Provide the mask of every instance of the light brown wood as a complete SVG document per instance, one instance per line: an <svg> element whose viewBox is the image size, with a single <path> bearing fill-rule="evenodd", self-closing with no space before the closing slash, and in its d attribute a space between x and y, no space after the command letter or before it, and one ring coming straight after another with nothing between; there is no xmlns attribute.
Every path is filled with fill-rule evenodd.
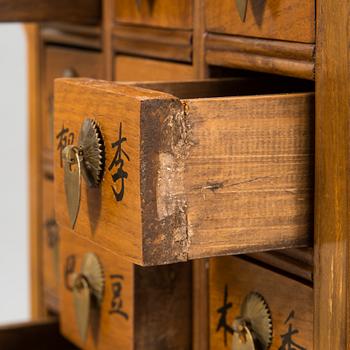
<svg viewBox="0 0 350 350"><path fill-rule="evenodd" d="M350 343L349 335L350 321L349 302L350 298L349 277L349 234L350 230L349 221L349 170L350 166L349 149L349 117L350 113L349 100L349 25L348 16L350 9L350 1L319 0L317 4L317 42L316 65L316 157L315 180L315 335L315 349L329 350L334 349L344 350L349 349Z"/></svg>
<svg viewBox="0 0 350 350"><path fill-rule="evenodd" d="M29 178L28 182L29 196L29 229L30 269L30 287L31 315L34 320L45 315L42 284L42 271L41 248L42 236L41 215L42 205L40 152L42 145L41 139L40 106L40 100L41 96L40 89L40 68L41 62L40 49L39 30L36 25L25 25L28 42L28 65L32 68L28 70L28 119L28 164Z"/></svg>
<svg viewBox="0 0 350 350"><path fill-rule="evenodd" d="M223 0L219 2L215 0L206 0L206 19L207 31L212 32L221 33L281 40L311 43L315 42L315 1L311 0L275 0L257 1L249 0L248 3L246 17L243 23L240 17L236 5L236 1L228 0Z"/></svg>
<svg viewBox="0 0 350 350"><path fill-rule="evenodd" d="M192 81L194 78L194 71L193 66L184 64L141 58L122 55L117 55L114 61L115 69L115 80L122 81L159 81L163 80L174 81L180 80L183 81L187 79Z"/></svg>
<svg viewBox="0 0 350 350"><path fill-rule="evenodd" d="M85 79L62 79L56 81L55 120L55 135L64 125L77 135L85 116L93 116L101 126L105 141L107 169L115 154L110 145L117 140L121 121L123 126L123 134L127 139L124 150L132 161L126 161L125 197L119 202L115 200L113 193L112 169L107 170L99 191L89 191L83 184L80 210L75 232L138 264L153 265L211 256L303 246L310 242L312 229L313 149L313 93L278 94L249 96L249 81L244 85L244 78L231 81L231 91L243 96L181 100L161 92L125 85ZM67 227L69 223L63 180L63 169L60 165L60 152L55 151L56 209L59 223ZM208 86L209 82L199 82L197 86ZM276 91L278 84L272 84L271 91ZM185 85L196 86L192 83L181 83ZM154 83L158 89L161 84Z"/></svg>
<svg viewBox="0 0 350 350"><path fill-rule="evenodd" d="M108 350L112 349L135 350L159 350L168 349L181 350L190 349L191 341L191 266L187 264L179 264L160 267L140 268L83 239L76 237L70 230L62 230L61 251L61 275L65 276L65 266L68 257L75 256L75 271L79 272L83 256L87 253L95 253L104 269L105 283L105 288L101 307L91 314L87 340L84 344L80 338L77 326L72 292L67 287L63 281L60 285L60 296L62 301L60 322L62 333L80 347L87 349ZM123 314L111 312L113 299ZM113 283L121 283L116 286L121 293L114 299ZM112 277L116 275L120 277Z"/></svg>
<svg viewBox="0 0 350 350"><path fill-rule="evenodd" d="M175 61L192 62L192 32L185 30L176 30L151 28L140 26L135 27L130 25L116 25L113 30L113 35L112 44L115 52L145 56Z"/></svg>
<svg viewBox="0 0 350 350"><path fill-rule="evenodd" d="M273 40L239 37L233 37L215 34L209 34L206 39L206 48L205 59L207 64L234 68L251 70L312 80L314 79L314 67L315 69L314 59L315 45L311 44L288 42L284 42Z"/></svg>
<svg viewBox="0 0 350 350"><path fill-rule="evenodd" d="M93 51L82 50L71 48L66 48L51 46L45 48L45 60L44 89L42 103L42 109L43 145L43 152L46 152L46 157L51 157L51 167L52 165L53 148L55 136L53 129L53 120L54 116L53 103L53 89L54 79L65 76L88 77L99 79L104 78L103 58L101 54Z"/></svg>
<svg viewBox="0 0 350 350"><path fill-rule="evenodd" d="M0 22L28 22L51 21L61 21L91 24L96 23L101 18L100 7L100 0L44 0L36 1L35 6L31 0L0 0Z"/></svg>
<svg viewBox="0 0 350 350"><path fill-rule="evenodd" d="M288 345L282 348L283 340L283 335L287 334L290 324L293 331L298 330L291 338L295 343L304 349L313 350L313 291L311 287L241 259L229 257L211 259L209 268L210 280L210 349L231 349L232 336L228 331L227 336L227 343L225 347L223 328L217 329L221 314L217 310L224 306L225 287L227 287L227 303L233 303L227 310L227 323L231 328L234 318L240 316L240 306L246 296L251 292L256 292L263 296L271 312L273 328L273 341L270 350L288 349ZM295 317L287 321L293 311Z"/></svg>
<svg viewBox="0 0 350 350"><path fill-rule="evenodd" d="M0 327L0 349L13 350L23 349L32 350L45 350L49 349L56 350L78 350L75 346L62 337L59 331L59 326L57 321L52 319L38 320L20 324L2 325Z"/></svg>
<svg viewBox="0 0 350 350"><path fill-rule="evenodd" d="M140 1L140 7L138 8L137 2L133 0L114 0L115 8L115 20L120 23L149 25L150 26L183 29L192 29L192 0L164 0Z"/></svg>

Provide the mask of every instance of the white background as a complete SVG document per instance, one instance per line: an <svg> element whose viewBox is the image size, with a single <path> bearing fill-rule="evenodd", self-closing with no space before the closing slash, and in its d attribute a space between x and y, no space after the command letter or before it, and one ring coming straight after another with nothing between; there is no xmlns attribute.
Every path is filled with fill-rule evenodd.
<svg viewBox="0 0 350 350"><path fill-rule="evenodd" d="M24 28L18 24L0 24L0 136L0 253L0 323L16 322L28 319L30 307L29 298L29 259L28 234L27 153L27 81L26 40Z"/></svg>

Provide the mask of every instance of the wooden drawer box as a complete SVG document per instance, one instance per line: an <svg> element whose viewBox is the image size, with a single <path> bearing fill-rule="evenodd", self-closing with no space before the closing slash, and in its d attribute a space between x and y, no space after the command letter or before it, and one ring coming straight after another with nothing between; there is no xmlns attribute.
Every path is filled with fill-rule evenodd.
<svg viewBox="0 0 350 350"><path fill-rule="evenodd" d="M187 263L157 267L150 267L144 268L136 266L85 240L77 237L68 230L63 229L61 237L61 273L64 278L60 284L61 309L60 316L61 333L81 348L99 350L119 349L128 350L154 350L173 349L183 350L191 348L191 303L191 265ZM82 261L87 253L94 253L103 269L104 283L101 305L91 305L86 338L82 339L79 331L75 309L76 302L71 287L72 274L82 272Z"/></svg>
<svg viewBox="0 0 350 350"><path fill-rule="evenodd" d="M212 0L206 0L206 27L209 32L247 36L261 38L310 43L315 42L315 0L271 0L261 1L247 0L247 9L244 22L240 17L236 0L224 0L220 1Z"/></svg>
<svg viewBox="0 0 350 350"><path fill-rule="evenodd" d="M192 0L142 0L138 1L132 0L114 0L115 20L120 23L150 25L148 26L179 29L191 29L193 25L192 20Z"/></svg>
<svg viewBox="0 0 350 350"><path fill-rule="evenodd" d="M75 233L97 243L137 264L154 265L212 256L233 254L307 245L310 241L313 227L313 163L314 97L312 92L282 93L286 88L298 91L299 87L284 82L242 79L177 83L139 83L141 87L86 79L61 79L56 81L55 118L55 134L64 126L77 136L85 118L94 118L100 126L105 164L102 184L97 188L90 189L82 179L80 207L74 228ZM55 155L55 194L57 219L61 226L70 227L72 223L68 211L64 182L64 169L61 165L62 150L57 145Z"/></svg>
<svg viewBox="0 0 350 350"><path fill-rule="evenodd" d="M44 87L42 103L43 127L43 139L44 147L46 151L52 152L53 142L55 136L53 134L53 87L55 78L64 77L89 77L98 79L102 79L104 73L102 55L96 52L84 50L63 48L59 47L48 46L45 50L45 66ZM63 135L68 142L70 143L69 134Z"/></svg>
<svg viewBox="0 0 350 350"><path fill-rule="evenodd" d="M233 257L211 258L209 267L210 273L209 289L210 309L210 349L214 350L225 349L232 349L232 327L235 318L241 315L241 304L250 293L256 293L263 298L269 310L272 323L272 344L269 350L292 349L313 349L313 289L309 286L243 260Z"/></svg>

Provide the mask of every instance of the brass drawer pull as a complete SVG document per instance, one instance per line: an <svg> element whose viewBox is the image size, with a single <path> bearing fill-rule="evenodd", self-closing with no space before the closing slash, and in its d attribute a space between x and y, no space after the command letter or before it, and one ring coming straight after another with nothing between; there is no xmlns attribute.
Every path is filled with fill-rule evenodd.
<svg viewBox="0 0 350 350"><path fill-rule="evenodd" d="M232 350L267 350L270 348L272 341L272 324L271 313L267 304L262 296L256 292L252 292L245 297L240 309L240 316L236 317L233 323L233 333Z"/></svg>
<svg viewBox="0 0 350 350"><path fill-rule="evenodd" d="M104 168L105 159L103 138L99 127L95 121L91 119L85 119L81 127L78 146L68 145L63 149L64 173L64 182L67 201L67 205L70 219L71 226L73 229L78 215L80 203L80 193L81 175L83 176L89 187L98 187L102 179Z"/></svg>
<svg viewBox="0 0 350 350"><path fill-rule="evenodd" d="M243 22L245 22L247 9L248 0L236 0L236 3L239 14L242 21Z"/></svg>
<svg viewBox="0 0 350 350"><path fill-rule="evenodd" d="M73 296L76 320L80 336L83 341L86 340L91 308L95 305L100 306L102 302L105 284L104 274L102 266L97 256L92 253L86 253L83 258L81 266L80 272L70 271L71 276L68 276L68 289L73 292ZM94 299L95 304L91 304Z"/></svg>

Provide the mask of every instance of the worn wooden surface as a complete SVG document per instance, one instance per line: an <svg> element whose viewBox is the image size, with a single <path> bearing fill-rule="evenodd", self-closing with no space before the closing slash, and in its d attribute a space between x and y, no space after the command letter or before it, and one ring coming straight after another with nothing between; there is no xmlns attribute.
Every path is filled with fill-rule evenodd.
<svg viewBox="0 0 350 350"><path fill-rule="evenodd" d="M152 57L174 61L192 62L192 32L187 30L177 30L153 28L149 28L144 26L116 25L113 29L112 45L115 52Z"/></svg>
<svg viewBox="0 0 350 350"><path fill-rule="evenodd" d="M314 80L314 73L315 65L314 61L315 45L310 43L300 43L254 38L241 37L213 34L207 34L205 42L206 51L205 54L205 59L208 64L212 65L270 73L283 75L311 80Z"/></svg>
<svg viewBox="0 0 350 350"><path fill-rule="evenodd" d="M88 77L99 79L104 77L103 61L102 54L92 51L81 50L72 48L64 48L52 46L48 46L45 51L45 61L44 88L42 102L42 117L43 147L43 151L52 158L55 141L55 137L53 127L54 119L54 111L53 107L54 95L53 96L54 79L65 76Z"/></svg>
<svg viewBox="0 0 350 350"><path fill-rule="evenodd" d="M89 190L83 185L80 211L75 232L139 264L152 265L212 256L302 246L310 242L312 229L313 149L313 93L304 93L249 96L246 90L239 91L244 96L182 100L160 92L130 86L84 79L57 81L55 133L59 133L63 124L77 135L83 119L92 115L100 123L106 146L106 165L110 164L115 155L111 147L121 121L126 138L125 151L133 161L124 165L129 177L125 181L125 198L118 203L113 196L111 170L107 170L100 191ZM63 169L60 164L60 152L55 151L56 207L59 223L65 226L69 224L63 181ZM237 80L238 86L242 87L241 80Z"/></svg>
<svg viewBox="0 0 350 350"><path fill-rule="evenodd" d="M297 348L296 344L307 350L320 349L313 346L313 289L306 285L241 259L228 257L210 259L209 269L210 279L210 349L232 349L232 335L227 332L227 342L225 346L223 328L217 329L221 315L218 311L224 304L225 289L227 286L227 303L232 303L231 307L228 307L226 319L228 326L232 326L233 319L240 315L240 306L246 296L251 292L257 292L263 296L271 312L273 328L273 342L270 350L276 350ZM288 334L289 325L292 325L292 331L299 331L290 337L295 343L293 348L283 345L283 335ZM287 321L292 312L294 316Z"/></svg>
<svg viewBox="0 0 350 350"><path fill-rule="evenodd" d="M184 29L191 29L193 25L192 20L192 15L193 7L192 0L145 0L139 1L140 7L137 6L137 1L131 0L114 0L114 8L115 20L120 23L150 25L148 26Z"/></svg>
<svg viewBox="0 0 350 350"><path fill-rule="evenodd" d="M312 94L287 94L264 96L207 99L186 101L190 135L188 139L193 146L189 147L189 154L185 162L185 169L182 175L187 211L188 257L192 259L207 256L257 251L305 245L310 242L312 230L313 208L312 202L313 198L313 106L314 100ZM163 199L166 204L172 199L170 182L168 192ZM157 181L167 181L165 176Z"/></svg>
<svg viewBox="0 0 350 350"><path fill-rule="evenodd" d="M60 319L62 333L81 348L88 349L109 350L113 348L136 350L190 349L191 339L191 266L187 264L168 265L163 267L141 268L134 265L83 239L77 237L71 231L63 229L61 237L61 273L64 277L65 269L65 263L68 257L74 255L76 260L75 269L79 273L82 258L88 251L97 255L104 269L105 283L105 288L101 307L91 314L87 340L84 344L80 338L77 326L72 293L62 281L60 285L60 296L62 301ZM112 299L120 306L119 310L125 313L127 317L111 312ZM113 283L121 283L119 298L113 299ZM123 276L117 278L112 275Z"/></svg>
<svg viewBox="0 0 350 350"><path fill-rule="evenodd" d="M114 62L115 80L122 81L157 81L166 80L171 81L182 80L193 80L195 76L193 66L187 64L183 64L143 58L121 55L117 55Z"/></svg>
<svg viewBox="0 0 350 350"><path fill-rule="evenodd" d="M50 21L62 21L79 23L92 24L98 22L101 17L101 0L41 0L34 3L30 0L0 0L0 22L27 22Z"/></svg>
<svg viewBox="0 0 350 350"><path fill-rule="evenodd" d="M223 0L219 2L215 0L206 0L206 27L209 32L213 32L246 36L310 43L315 42L315 1L311 0L277 0L255 1L248 1L245 23L241 21L236 5L236 1L228 0Z"/></svg>
<svg viewBox="0 0 350 350"><path fill-rule="evenodd" d="M315 181L315 349L329 350L334 349L344 350L350 347L349 331L350 327L349 296L350 298L349 277L349 171L350 166L349 149L349 117L350 113L349 102L349 17L350 1L319 0L317 4L317 19L316 90L316 156Z"/></svg>
<svg viewBox="0 0 350 350"><path fill-rule="evenodd" d="M56 350L79 350L75 346L62 337L59 331L59 325L57 321L47 319L40 319L38 320L20 324L2 325L0 327L0 348L5 350L16 350L20 349L35 350L45 350L49 349Z"/></svg>

